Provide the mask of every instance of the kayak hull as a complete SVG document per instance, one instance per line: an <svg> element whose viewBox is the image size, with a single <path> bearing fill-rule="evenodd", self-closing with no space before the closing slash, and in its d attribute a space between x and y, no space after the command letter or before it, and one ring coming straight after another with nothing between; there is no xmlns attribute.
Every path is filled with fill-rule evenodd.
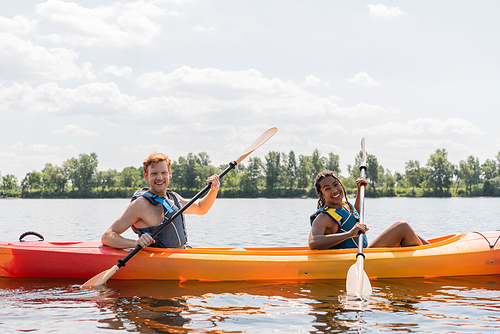
<svg viewBox="0 0 500 334"><path fill-rule="evenodd" d="M341 250L310 250L305 247L237 248L160 249L150 247L139 252L126 265L113 275L112 279L129 279L223 281L344 279L350 266L356 262L357 249ZM460 276L467 275L487 275L500 274L500 242L491 247L500 236L500 231L493 232L458 234L450 235L430 240L431 244L417 247L365 249L365 271L370 279L385 278ZM104 246L98 241L78 242L56 242L37 241L33 242L0 242L0 277L60 278L88 279L114 266L132 250L115 249Z"/></svg>

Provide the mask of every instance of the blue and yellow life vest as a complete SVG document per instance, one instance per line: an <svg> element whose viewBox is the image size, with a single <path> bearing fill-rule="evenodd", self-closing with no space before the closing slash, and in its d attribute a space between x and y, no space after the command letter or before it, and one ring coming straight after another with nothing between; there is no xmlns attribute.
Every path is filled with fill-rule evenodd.
<svg viewBox="0 0 500 334"><path fill-rule="evenodd" d="M176 248L185 245L187 242L187 236L184 218L184 213L182 213L155 237L155 243L151 245L152 247L171 248ZM164 212L164 218L162 223L166 221L183 207L177 194L167 189L167 197L161 197L151 192L146 188L143 189L136 191L132 197L131 202L140 197L146 198L151 204L156 205L161 204ZM138 228L132 224L132 230L139 235L146 233L153 234L159 226L152 226L144 228ZM174 199L173 203L167 198L169 197Z"/></svg>
<svg viewBox="0 0 500 334"><path fill-rule="evenodd" d="M350 231L355 225L359 220L359 215L357 211L350 203L348 204L343 200L343 204L349 205L353 213L343 207L337 209L325 207L319 209L310 217L310 221L311 225L318 214L323 213L327 214L339 224L339 231L336 233L346 232ZM358 248L358 244L359 236L355 236L347 239L329 248L334 249ZM365 234L363 237L363 246L367 248L368 242Z"/></svg>

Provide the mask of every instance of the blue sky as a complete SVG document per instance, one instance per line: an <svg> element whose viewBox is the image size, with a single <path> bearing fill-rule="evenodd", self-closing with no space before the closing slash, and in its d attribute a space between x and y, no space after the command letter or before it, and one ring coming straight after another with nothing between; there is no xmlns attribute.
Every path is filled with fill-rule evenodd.
<svg viewBox="0 0 500 334"><path fill-rule="evenodd" d="M189 153L207 152L215 165L228 164L271 125L279 128L277 135L253 154L262 158L270 150L308 155L316 148L325 156L331 152L340 155L342 174L347 175L347 164L353 164L362 136L366 138L367 151L378 158L379 164L392 171L404 172L405 161L418 159L422 166L437 148L446 148L451 162L455 164L471 155L481 160L494 159L500 150L500 84L499 3L495 1L466 2L448 1L386 1L382 3L361 1L119 1L30 1L1 2L0 10L0 174L15 174L21 180L27 172L42 169L47 162L60 165L67 159L82 153L98 153L100 170L140 166L143 159L153 151L163 152L176 159Z"/></svg>

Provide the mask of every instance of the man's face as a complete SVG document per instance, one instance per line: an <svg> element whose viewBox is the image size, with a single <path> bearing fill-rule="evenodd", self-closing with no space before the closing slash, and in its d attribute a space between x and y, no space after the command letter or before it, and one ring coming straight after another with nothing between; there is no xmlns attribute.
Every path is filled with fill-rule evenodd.
<svg viewBox="0 0 500 334"><path fill-rule="evenodd" d="M149 183L151 190L155 193L164 195L167 189L170 180L172 176L171 170L171 166L164 161L160 161L152 164L148 166L147 170L144 174L145 180Z"/></svg>

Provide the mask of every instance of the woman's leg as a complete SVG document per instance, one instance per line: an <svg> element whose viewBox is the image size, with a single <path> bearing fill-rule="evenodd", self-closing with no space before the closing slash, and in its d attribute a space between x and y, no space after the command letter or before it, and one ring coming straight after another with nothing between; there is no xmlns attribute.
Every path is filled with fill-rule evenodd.
<svg viewBox="0 0 500 334"><path fill-rule="evenodd" d="M398 221L392 225L378 236L368 247L370 248L393 247L400 247L416 246L426 244L428 244L427 240L420 237L412 228L409 224L403 221Z"/></svg>

